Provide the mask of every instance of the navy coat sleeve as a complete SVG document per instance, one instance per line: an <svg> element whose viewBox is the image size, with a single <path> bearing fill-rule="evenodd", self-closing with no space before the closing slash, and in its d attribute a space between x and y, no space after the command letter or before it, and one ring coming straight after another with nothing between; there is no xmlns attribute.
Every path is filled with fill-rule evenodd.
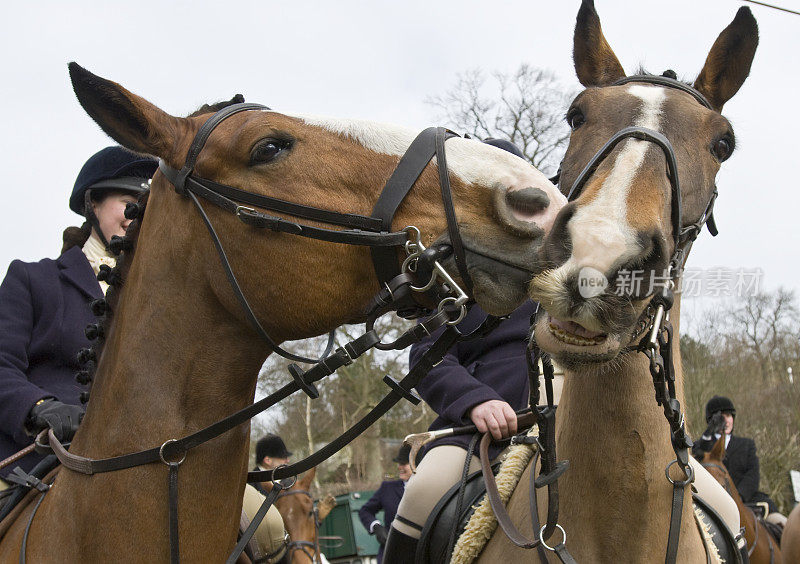
<svg viewBox="0 0 800 564"><path fill-rule="evenodd" d="M367 531L371 534L370 525L377 520L376 515L383 508L382 501L382 492L385 482L383 482L377 491L373 495L358 511L359 518Z"/></svg>
<svg viewBox="0 0 800 564"><path fill-rule="evenodd" d="M492 387L475 378L469 369L466 356L469 352L457 344L446 354L441 363L433 367L415 389L437 415L458 425L470 424L469 411L478 404L491 400L504 400ZM422 355L429 349L444 329L440 329L412 346L410 352L410 366L414 366ZM480 311L481 317L486 316Z"/></svg>
<svg viewBox="0 0 800 564"><path fill-rule="evenodd" d="M743 500L747 501L751 499L758 490L760 478L760 467L755 445L753 439L745 439L747 442L743 445L744 451L738 455L743 459L740 466L745 468L744 472L735 484L738 491Z"/></svg>
<svg viewBox="0 0 800 564"><path fill-rule="evenodd" d="M28 353L31 341L34 322L34 312L28 275L24 263L16 260L11 263L7 274L0 287L0 428L20 443L30 442L23 425L30 409L39 399L54 395L30 382L26 374L29 366Z"/></svg>

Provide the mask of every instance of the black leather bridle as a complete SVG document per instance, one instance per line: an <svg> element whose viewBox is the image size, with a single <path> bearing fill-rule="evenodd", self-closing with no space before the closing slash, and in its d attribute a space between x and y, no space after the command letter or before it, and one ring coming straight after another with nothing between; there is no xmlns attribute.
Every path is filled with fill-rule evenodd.
<svg viewBox="0 0 800 564"><path fill-rule="evenodd" d="M676 398L674 366L672 356L672 339L673 331L669 318L669 311L674 301L674 288L678 286L686 259L694 241L705 224L713 237L718 233L713 216L713 208L718 192L715 186L703 213L694 223L684 226L681 194L676 155L670 141L660 132L640 126L631 126L618 131L597 151L581 171L569 190L567 200L572 201L579 197L585 185L603 161L619 143L628 138L646 141L657 145L664 154L667 165L666 174L670 184L671 219L674 249L667 266L664 279L668 281L659 292L655 293L640 319L641 331L637 331L634 338L644 333L639 344L623 352L639 351L648 355L657 403L662 407L670 428L671 441L676 457L665 469L666 478L674 486L665 563L672 564L676 561L685 487L694 480L694 472L689 463L689 450L693 444L686 430L680 403ZM704 95L692 87L668 76L670 70L662 76L636 75L620 79L609 86L637 83L651 84L679 90L689 94L704 107L715 111ZM552 486L557 486L557 478L566 468L556 465L554 432L555 424L555 407L548 396L549 422L546 437L551 439L540 446L549 471L545 471L544 461L542 473ZM549 507L547 523L538 533L538 539L529 543L530 548L543 546L553 551L562 562L574 562L565 547L565 532L560 544L552 548L543 543L557 526L557 496L554 508ZM531 334L531 348L535 359L542 358L547 374L549 359L538 348ZM670 468L676 464L686 477L682 480L670 477ZM531 378L531 389L538 388L538 363ZM538 399L538 390L530 405L535 412ZM540 559L546 563L546 554L539 548ZM561 174L561 168L552 181L559 182Z"/></svg>
<svg viewBox="0 0 800 564"><path fill-rule="evenodd" d="M199 177L194 171L198 157L214 129L227 118L244 111L269 111L269 107L252 103L241 103L228 106L216 112L199 129L189 149L182 168L178 171L160 160L159 169L172 184L177 193L189 197L201 215L211 235L230 284L250 324L274 352L290 360L315 364L323 360L333 347L332 333L325 352L320 359L311 359L286 351L271 339L258 320L241 289L214 228L199 201L199 197L234 215L248 226L330 242L371 247L375 271L382 287L392 288L391 282L400 274L397 264L397 250L412 240L409 230L392 232L392 222L397 210L433 157L437 159L440 184L451 247L443 248L436 258L441 259L453 251L455 263L469 293L473 287L467 270L465 253L456 221L444 148L445 141L457 135L443 128L429 128L420 133L410 146L382 190L371 216L337 212L266 196ZM430 308L415 302L409 292L396 299L397 313L408 318L420 317ZM327 229L300 223L257 211L255 207L299 218L347 228L343 229Z"/></svg>

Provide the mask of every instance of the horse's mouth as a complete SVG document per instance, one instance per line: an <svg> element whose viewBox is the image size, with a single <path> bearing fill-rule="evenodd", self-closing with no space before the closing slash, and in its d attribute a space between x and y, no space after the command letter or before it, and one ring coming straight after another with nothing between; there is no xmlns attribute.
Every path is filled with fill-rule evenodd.
<svg viewBox="0 0 800 564"><path fill-rule="evenodd" d="M567 320L561 320L548 315L547 323L549 332L558 340L567 344L579 347L590 347L603 344L608 338L608 334L590 330L576 322Z"/></svg>
<svg viewBox="0 0 800 564"><path fill-rule="evenodd" d="M534 337L538 346L547 353L561 366L570 370L601 369L615 360L623 349L625 344L620 335L614 332L602 332L589 329L575 321L556 318L546 313L539 316L534 326Z"/></svg>

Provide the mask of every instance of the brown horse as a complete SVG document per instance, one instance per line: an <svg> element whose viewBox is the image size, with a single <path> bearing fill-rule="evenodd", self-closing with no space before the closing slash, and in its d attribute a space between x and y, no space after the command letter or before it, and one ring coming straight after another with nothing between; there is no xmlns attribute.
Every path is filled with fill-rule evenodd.
<svg viewBox="0 0 800 564"><path fill-rule="evenodd" d="M290 540L288 545L289 561L293 563L302 564L321 561L320 552L319 525L335 506L335 499L330 496L325 497L315 506L313 497L310 492L312 483L316 472L316 467L305 474L288 490L279 494L275 504L281 515ZM272 487L269 483L264 483L268 490Z"/></svg>
<svg viewBox="0 0 800 564"><path fill-rule="evenodd" d="M736 503L740 518L740 526L744 527L748 553L751 564L778 564L783 561L780 548L777 541L749 507L745 505L734 483L723 462L725 455L725 441L723 435L717 441L711 451L705 454L701 462L703 467L721 484Z"/></svg>
<svg viewBox="0 0 800 564"><path fill-rule="evenodd" d="M201 429L253 403L258 370L271 350L260 340L241 311L202 219L187 197L178 195L162 173L156 174L134 246L136 252L122 270L125 286L112 303L114 321L107 329L85 417L69 451L91 458L111 457L152 448ZM412 130L370 122L291 116L269 111L244 111L226 119L213 131L195 165L201 177L263 195L342 212L369 214L379 193L416 134ZM275 342L318 335L341 324L361 320L378 286L367 248L336 244L253 228L213 205L206 208L258 319ZM544 176L523 160L479 141L455 138L446 145L454 203L478 302L489 312L510 312L523 299L530 274L512 265L531 265L542 241L564 199ZM166 561L170 556L167 467L155 462L115 472L87 475L63 469L30 523L25 554L30 562ZM248 461L248 425L242 425L190 451L180 468L178 526L183 562L223 562L235 544ZM183 166L190 144L208 116L176 118L117 84L94 75L74 64L69 65L73 86L81 104L106 133L131 150L155 155L177 170ZM415 224L426 244L438 240L446 230L437 167L428 165L398 210L392 229ZM0 545L0 562L17 562L32 510L29 506L9 528Z"/></svg>
<svg viewBox="0 0 800 564"><path fill-rule="evenodd" d="M757 25L749 10L743 7L714 43L692 91L661 77L628 78L602 32L599 18L591 0L584 0L578 14L574 37L574 62L579 80L586 88L573 102L566 115L572 134L562 166L561 187L566 192L581 175L587 179L579 194L562 210L544 244L549 269L533 280L529 293L547 310L534 326L536 343L566 370L556 429L557 456L571 463L560 479L560 524L567 533L566 546L578 562L652 562L665 559L673 487L665 478L665 469L675 457L662 408L656 405L648 359L634 350L649 324L649 301L675 250L680 228L703 220L715 189L715 175L734 147L732 127L719 112L747 78L758 40ZM704 544L695 524L689 488L684 489L677 562L706 562ZM514 547L497 531L479 558L486 563L519 561L536 555ZM579 174L612 136L632 126L658 132L647 139L629 137L615 145L587 176ZM531 531L526 474L510 500L509 511L520 530ZM677 299L669 314L676 333L672 340L677 399L683 401L683 390L678 341L680 303ZM673 181L681 180L679 194L666 174L668 151L652 140L664 136L672 146L677 162ZM540 521L544 522L545 492L539 489ZM682 196L682 221L676 221L677 196ZM551 547L562 541L559 530L548 541Z"/></svg>
<svg viewBox="0 0 800 564"><path fill-rule="evenodd" d="M800 562L800 504L796 504L794 508L790 513L787 520L782 537L781 546L781 550L785 560L788 562Z"/></svg>

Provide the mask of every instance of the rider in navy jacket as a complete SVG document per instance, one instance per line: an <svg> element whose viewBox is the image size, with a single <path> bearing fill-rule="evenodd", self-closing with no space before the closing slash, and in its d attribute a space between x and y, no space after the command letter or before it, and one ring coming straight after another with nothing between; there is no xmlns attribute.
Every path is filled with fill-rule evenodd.
<svg viewBox="0 0 800 564"><path fill-rule="evenodd" d="M409 463L410 446L402 445L393 461L397 462L399 479L383 481L378 489L373 495L358 511L359 518L367 531L376 538L381 545L377 557L378 563L382 562L384 548L389 528L396 515L397 509L404 494L406 482L411 477L411 469ZM383 524L378 520L376 515L382 509L384 513ZM417 455L417 462L421 458Z"/></svg>
<svg viewBox="0 0 800 564"><path fill-rule="evenodd" d="M429 430L470 424L469 411L476 405L491 400L504 400L516 411L528 406L529 387L525 357L527 336L530 330L530 318L535 309L535 303L528 301L512 313L509 319L502 321L497 328L482 339L459 342L448 352L441 363L434 367L415 389L438 416L431 425ZM457 328L466 333L478 327L488 315L476 305L470 311ZM413 366L438 337L441 329L411 347L409 365ZM459 435L433 441L427 448L443 445L457 445L467 450L471 436ZM502 447L490 446L490 457L495 458Z"/></svg>
<svg viewBox="0 0 800 564"><path fill-rule="evenodd" d="M80 422L80 394L88 388L75 381L75 374L80 368L76 353L91 344L85 335L85 326L96 321L89 304L105 294L95 275L100 262L114 260L105 247L112 235L119 234L126 222L122 212L126 203L148 188L148 181L157 168L157 161L115 146L101 150L87 161L77 178L70 201L70 208L88 219L82 228L68 228L65 232L65 245L60 257L32 263L13 260L0 287L0 461L32 443L32 433L49 426L64 440L69 440ZM0 478L6 478L17 465L27 472L43 457L37 454L30 454L18 462L0 470Z"/></svg>
<svg viewBox="0 0 800 564"><path fill-rule="evenodd" d="M77 351L91 344L84 334L85 327L95 321L89 306L90 301L104 296L92 269L80 247L73 247L55 260L45 259L35 263L12 262L0 289L0 403L0 459L4 459L27 446L32 440L25 430L25 422L32 407L41 399L51 397L68 404L79 404L79 395L88 388L75 382L74 374L80 369L76 357ZM19 463L23 470L28 471L42 458L38 455L29 455ZM0 473L4 478L13 468L8 465Z"/></svg>

